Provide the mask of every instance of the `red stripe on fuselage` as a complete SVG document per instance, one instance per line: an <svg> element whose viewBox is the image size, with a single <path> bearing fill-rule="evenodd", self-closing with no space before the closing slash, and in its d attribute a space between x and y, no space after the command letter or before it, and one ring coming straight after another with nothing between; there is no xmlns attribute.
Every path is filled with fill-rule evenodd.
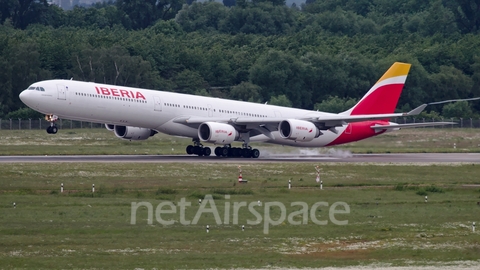
<svg viewBox="0 0 480 270"><path fill-rule="evenodd" d="M350 123L347 127L342 134L333 141L326 146L331 146L341 144L357 141L371 137L384 133L384 131L378 132L374 132L376 131L370 127L377 124L380 125L386 125L390 124L386 121L363 121L365 122Z"/></svg>
<svg viewBox="0 0 480 270"><path fill-rule="evenodd" d="M394 113L396 107L401 93L403 88L404 84L391 84L389 85L381 86L358 103L353 110L351 115L379 114Z"/></svg>

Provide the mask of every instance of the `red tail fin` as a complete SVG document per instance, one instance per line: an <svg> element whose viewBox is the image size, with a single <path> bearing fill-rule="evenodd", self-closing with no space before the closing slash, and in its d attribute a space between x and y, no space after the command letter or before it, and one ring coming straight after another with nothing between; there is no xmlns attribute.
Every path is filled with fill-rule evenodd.
<svg viewBox="0 0 480 270"><path fill-rule="evenodd" d="M382 114L393 113L396 107L405 82L411 65L410 64L395 62L388 70L356 105L352 108L342 113L343 114L355 115L376 114Z"/></svg>

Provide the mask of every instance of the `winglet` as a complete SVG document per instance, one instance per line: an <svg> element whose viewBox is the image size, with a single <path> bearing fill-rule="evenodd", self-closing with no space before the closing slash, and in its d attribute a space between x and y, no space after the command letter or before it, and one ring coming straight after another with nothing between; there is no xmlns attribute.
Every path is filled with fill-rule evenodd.
<svg viewBox="0 0 480 270"><path fill-rule="evenodd" d="M421 113L428 105L429 104L423 104L421 105L407 113L405 114L409 116L413 115L417 115Z"/></svg>

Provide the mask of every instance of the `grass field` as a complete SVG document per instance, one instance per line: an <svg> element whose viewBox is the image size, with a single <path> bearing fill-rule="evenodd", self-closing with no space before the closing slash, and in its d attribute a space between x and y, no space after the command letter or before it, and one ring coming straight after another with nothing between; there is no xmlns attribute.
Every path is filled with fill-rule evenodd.
<svg viewBox="0 0 480 270"><path fill-rule="evenodd" d="M103 269L134 269L210 268L309 267L359 265L386 263L397 265L425 265L434 262L473 261L480 260L480 233L472 231L472 222L480 222L480 164L416 165L379 165L371 164L255 163L242 165L244 178L249 180L248 184L237 184L238 171L234 164L152 164L103 164L91 163L29 164L16 163L0 166L0 197L1 217L0 268L51 269L56 268ZM259 199L263 205L256 208L262 216L266 215L265 204L273 202L284 204L288 215L300 209L291 202L305 202L310 210L316 202L325 202L329 206L320 206L312 213L316 219L328 221L326 225L314 224L309 212L308 224L294 225L286 219L279 225L269 227L266 235L263 222L257 225L248 225L247 220L256 219L245 207L238 211L238 223L234 224L233 204L243 202L256 204ZM172 202L177 206L183 197L193 205L186 208L185 219L192 221L200 207L197 200L211 193L222 223L217 225L213 213L203 213L196 225L181 225L178 214L163 214L161 218L176 220L174 225L164 226L155 219L155 208L162 202ZM345 202L350 208L350 214L336 214L337 220L348 221L348 225L335 225L329 218L329 207L336 202ZM154 208L152 224L148 224L147 207L140 207L136 214L136 224L131 224L132 203L149 202ZM320 190L315 180L315 164L320 166L324 189ZM280 207L268 207L269 216L275 221L281 218ZM296 215L291 219L295 222L302 222L303 215ZM287 189L288 179L292 181L293 189ZM226 216L230 224L225 224L225 209L230 209ZM92 183L96 186L95 194L91 192ZM61 182L66 190L60 194ZM206 225L210 225L210 232L206 233ZM426 194L429 202L423 202Z"/></svg>
<svg viewBox="0 0 480 270"><path fill-rule="evenodd" d="M480 233L472 231L472 222L480 223L480 164L433 164L255 163L242 163L243 175L248 184L237 184L238 170L236 164L204 163L199 164L111 163L3 163L0 167L0 269L93 269L245 268L350 266L388 263L392 265L426 265L476 261L480 266ZM147 154L182 154L190 140L158 134L146 141L132 142L119 140L112 133L102 129L63 130L52 136L38 130L0 131L1 155ZM335 148L340 153L432 152L479 152L480 134L474 129L422 129L404 130ZM329 153L329 149L300 149L262 144L256 146L265 153ZM208 209L214 204L219 214L219 225L213 213L200 213L197 224L183 225L182 218L192 222L202 206L197 201L212 196ZM173 225L162 225L156 215L159 203L173 203L178 212L169 214L162 213L161 219L176 221ZM347 225L336 225L330 217L331 207L335 202L345 202L350 209L349 213L333 215L339 221L348 221ZM136 224L132 224L132 203L152 204L152 221L149 225L148 207L139 207L135 215ZM262 218L259 224L248 224L256 218L246 206L235 211L235 204L252 204ZM324 189L320 190L315 180L315 165L320 165ZM192 203L185 211L185 217L179 215L181 200ZM294 213L302 207L292 202L304 203L308 211L306 216ZM264 225L267 214L273 220L280 220L279 225ZM281 220L283 210L272 203L285 205L285 219ZM324 225L315 224L314 219L328 222ZM64 193L60 192L60 184L64 183ZM294 188L287 189L289 179ZM319 201L324 204L314 208Z"/></svg>
<svg viewBox="0 0 480 270"><path fill-rule="evenodd" d="M104 129L65 129L54 135L49 135L43 130L0 130L0 155L70 155L77 154L81 155L88 154L136 154L155 155L184 154L186 146L191 143L191 139L181 138L158 134L144 141L127 141L116 138L114 134ZM365 140L335 147L335 149L356 153L377 153L454 152L480 152L480 131L476 129L444 128L445 129L420 128L416 129L407 129L389 133ZM310 153L315 154L328 152L331 148L320 148L307 150L303 149L266 144L253 144L264 153Z"/></svg>

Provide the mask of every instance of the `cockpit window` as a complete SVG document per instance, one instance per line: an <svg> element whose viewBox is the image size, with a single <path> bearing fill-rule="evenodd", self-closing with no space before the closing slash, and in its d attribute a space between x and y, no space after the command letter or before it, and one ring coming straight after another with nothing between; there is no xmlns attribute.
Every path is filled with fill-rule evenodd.
<svg viewBox="0 0 480 270"><path fill-rule="evenodd" d="M36 87L32 86L27 89L29 90L33 90L40 91L44 92L46 90L42 87Z"/></svg>

